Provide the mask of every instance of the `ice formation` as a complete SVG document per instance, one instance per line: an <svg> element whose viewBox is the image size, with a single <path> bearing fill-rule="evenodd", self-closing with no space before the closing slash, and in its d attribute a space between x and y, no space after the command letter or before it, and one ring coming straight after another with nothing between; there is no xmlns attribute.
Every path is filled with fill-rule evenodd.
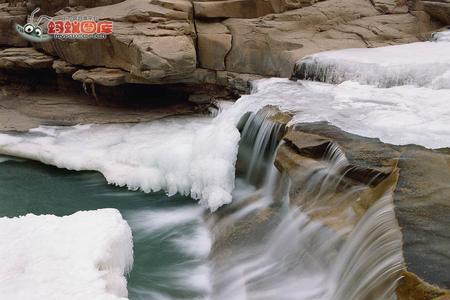
<svg viewBox="0 0 450 300"><path fill-rule="evenodd" d="M15 135L0 134L0 153L8 154L41 161L45 163L72 170L95 170L101 172L109 183L128 187L133 190L139 189L145 192L153 192L164 190L170 195L178 193L191 196L215 210L222 205L231 202L231 193L234 187L234 163L236 158L239 133L235 126L235 121L230 119L202 117L192 118L170 118L149 123L104 125L87 125L68 127L40 127L22 135Z"/></svg>
<svg viewBox="0 0 450 300"><path fill-rule="evenodd" d="M261 106L265 103L279 106L284 110L296 112L295 116L291 123L312 122L326 121L348 132L367 137L378 138L384 142L398 145L413 144L421 145L430 148L450 147L450 93L448 89L436 90L424 87L402 86L390 88L379 88L352 82L347 82L337 85L306 81L298 82L293 82L283 79L271 79L255 82L255 93L246 97L247 101L257 103Z"/></svg>
<svg viewBox="0 0 450 300"><path fill-rule="evenodd" d="M434 33L432 37L432 40L438 42L450 42L450 30L446 31L443 31Z"/></svg>
<svg viewBox="0 0 450 300"><path fill-rule="evenodd" d="M400 45L375 48L345 49L341 50L321 52L304 58L297 62L294 73L295 78L315 80L330 83L341 83L348 80L356 81L362 84L368 84L383 87L389 87L401 85L427 86L435 88L444 88L450 84L449 78L442 75L450 70L450 43L445 41L450 38L447 31L436 35L436 40L441 42L422 42ZM447 82L436 85L432 83L439 77Z"/></svg>
<svg viewBox="0 0 450 300"><path fill-rule="evenodd" d="M40 127L25 134L0 134L0 154L12 155L36 160L62 168L74 170L95 170L101 172L109 183L147 192L166 191L170 196L178 193L191 196L214 211L221 206L231 202L235 176L235 164L240 136L236 126L241 116L248 111L255 111L266 105L274 105L296 114L292 123L326 121L348 132L368 137L379 138L384 142L395 144L416 144L431 148L450 147L450 93L448 89L434 89L422 87L404 86L389 88L380 88L348 82L337 85L305 81L293 82L286 79L268 79L255 82L253 94L242 97L215 118L199 117L170 118L141 124L84 125L69 127ZM434 82L442 86L446 84L444 80Z"/></svg>
<svg viewBox="0 0 450 300"><path fill-rule="evenodd" d="M127 298L127 283L124 274L131 269L133 261L132 237L131 230L118 211L114 209L103 209L94 211L82 211L69 216L59 217L52 215L44 215L38 216L30 214L16 218L0 218L0 238L1 242L0 253L1 264L0 273L0 294L2 299L15 300L42 299L48 300L93 299L106 300L123 299Z"/></svg>

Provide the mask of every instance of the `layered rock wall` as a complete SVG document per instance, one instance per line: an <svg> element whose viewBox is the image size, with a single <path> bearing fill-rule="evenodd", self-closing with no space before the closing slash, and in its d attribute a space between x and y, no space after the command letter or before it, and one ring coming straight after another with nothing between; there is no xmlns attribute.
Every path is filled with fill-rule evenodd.
<svg viewBox="0 0 450 300"><path fill-rule="evenodd" d="M15 1L11 0L0 4L0 47L25 47L30 45L15 32L14 23L24 24L28 13L37 6L43 13L61 16L95 16L102 20L114 21L114 33L105 40L55 40L45 43L35 43L33 47L59 61L56 66L66 65L56 71L60 74L67 70L68 76L81 69L88 73L95 67L95 76L89 79L96 83L122 84L127 83L160 84L174 83L189 84L212 84L228 86L244 93L248 88L247 81L262 76L278 76L287 77L291 74L295 61L307 55L326 50L354 47L373 47L410 42L425 39L430 32L441 27L446 20L431 11L429 1L445 7L447 0L410 2L399 0L328 0L324 1L304 0L230 0L208 1L170 0L104 0L100 1L82 0L65 0L51 1L43 0ZM111 73L120 74L120 80L111 81L101 80L102 73L109 78ZM74 80L84 80L90 76L74 76Z"/></svg>

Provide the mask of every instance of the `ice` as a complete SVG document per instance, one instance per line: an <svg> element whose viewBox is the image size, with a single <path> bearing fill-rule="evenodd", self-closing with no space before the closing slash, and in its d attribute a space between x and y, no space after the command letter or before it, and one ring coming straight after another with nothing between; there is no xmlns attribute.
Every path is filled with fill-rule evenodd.
<svg viewBox="0 0 450 300"><path fill-rule="evenodd" d="M226 118L195 117L169 118L148 123L100 125L83 125L68 127L55 127L43 126L32 130L28 133L14 135L0 134L0 153L38 160L44 163L72 170L95 170L101 172L109 183L147 192L166 191L168 195L180 194L189 195L209 207L213 211L222 205L231 202L231 193L234 187L234 164L236 159L239 136L235 124L239 119L239 115Z"/></svg>
<svg viewBox="0 0 450 300"><path fill-rule="evenodd" d="M69 216L59 217L52 215L44 215L38 216L31 214L16 218L0 218L0 258L1 262L0 275L0 294L2 299L15 300L66 300L93 299L104 300L125 299L127 295L127 283L124 274L130 271L133 261L132 237L131 230L118 211L114 209L102 209L94 211L82 211Z"/></svg>
<svg viewBox="0 0 450 300"><path fill-rule="evenodd" d="M450 147L450 91L446 89L437 90L423 87L403 86L388 88L379 88L348 81L337 85L306 81L293 82L285 79L268 79L255 82L255 92L251 95L243 97L248 105L262 106L266 104L277 105L283 110L295 112L295 116L290 123L313 122L326 121L348 132L367 137L379 138L384 142L398 145L413 144L421 145L430 148Z"/></svg>
<svg viewBox="0 0 450 300"><path fill-rule="evenodd" d="M445 42L449 37L448 32L435 35L437 40L443 42L422 42L400 45L375 48L347 49L322 52L306 57L297 62L293 76L302 79L310 79L330 83L341 83L348 80L356 81L362 84L368 84L380 87L389 87L403 85L411 85L429 87L437 89L449 87L450 83L449 76L444 74L450 70L450 42ZM435 84L436 79L439 83Z"/></svg>
<svg viewBox="0 0 450 300"><path fill-rule="evenodd" d="M450 30L446 31L444 31L433 33L432 40L438 42L450 42Z"/></svg>

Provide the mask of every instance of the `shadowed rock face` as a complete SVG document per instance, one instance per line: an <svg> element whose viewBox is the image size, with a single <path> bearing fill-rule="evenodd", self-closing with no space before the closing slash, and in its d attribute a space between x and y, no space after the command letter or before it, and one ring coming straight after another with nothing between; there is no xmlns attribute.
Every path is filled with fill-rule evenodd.
<svg viewBox="0 0 450 300"><path fill-rule="evenodd" d="M26 15L35 7L41 7L41 13L62 16L93 15L102 20L114 20L114 33L106 40L70 41L55 40L34 46L59 61L55 67L58 73L65 72L71 75L80 69L98 68L91 77L79 72L73 79L84 82L88 78L98 84L109 86L130 83L155 84L180 83L195 84L204 83L230 87L242 93L248 91L247 81L259 76L290 76L295 62L305 56L321 51L345 48L374 47L418 41L428 32L438 28L442 25L428 16L423 5L407 5L406 1L394 0L328 0L324 1L304 0L231 0L209 1L167 0L112 0L92 1L88 0L30 1L0 4L0 44L9 47L25 46L27 42L20 39L12 27L13 22L24 24Z"/></svg>
<svg viewBox="0 0 450 300"><path fill-rule="evenodd" d="M397 186L394 195L397 217L402 230L404 242L404 255L408 270L428 282L443 288L450 288L450 274L448 266L450 266L450 236L448 230L450 223L448 216L450 215L450 162L449 149L445 149L433 151L417 146L396 146L382 143L377 139L366 138L346 133L335 127L322 123L298 124L294 132L286 135L287 143L280 149L277 159L277 165L295 167L299 160L300 155L314 156L314 153L320 152L321 145L330 141L337 142L344 150L350 163L363 167L384 172L393 166L397 166L400 170ZM410 293L408 297L403 295L401 299L433 299L444 294L445 292L422 283L412 275L407 275L402 293ZM419 293L412 298L411 293Z"/></svg>

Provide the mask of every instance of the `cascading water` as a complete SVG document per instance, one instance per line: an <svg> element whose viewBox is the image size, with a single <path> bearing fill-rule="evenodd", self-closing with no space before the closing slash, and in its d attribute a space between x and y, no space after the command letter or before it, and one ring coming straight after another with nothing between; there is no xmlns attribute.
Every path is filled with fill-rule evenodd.
<svg viewBox="0 0 450 300"><path fill-rule="evenodd" d="M396 285L403 267L401 234L394 214L392 202L392 188L387 188L362 217L358 218L349 208L351 203L359 200L370 192L370 187L360 184L350 184L344 179L350 167L347 159L337 144L329 144L320 163L313 163L295 177L295 186L301 187L294 195L296 202L289 204L289 181L270 168L265 169L265 179L260 187L247 188L257 173L254 166L265 162L273 166L274 158L279 141L276 137L283 126L272 121L270 110L263 110L245 117L240 146L239 164L243 164L248 172L243 174L248 186L235 194L239 196L239 201L234 200L231 206L219 211L220 217L215 219L212 226L215 239L215 249L211 255L212 262L213 290L212 299L224 300L315 299L333 300L364 299L394 299Z"/></svg>

